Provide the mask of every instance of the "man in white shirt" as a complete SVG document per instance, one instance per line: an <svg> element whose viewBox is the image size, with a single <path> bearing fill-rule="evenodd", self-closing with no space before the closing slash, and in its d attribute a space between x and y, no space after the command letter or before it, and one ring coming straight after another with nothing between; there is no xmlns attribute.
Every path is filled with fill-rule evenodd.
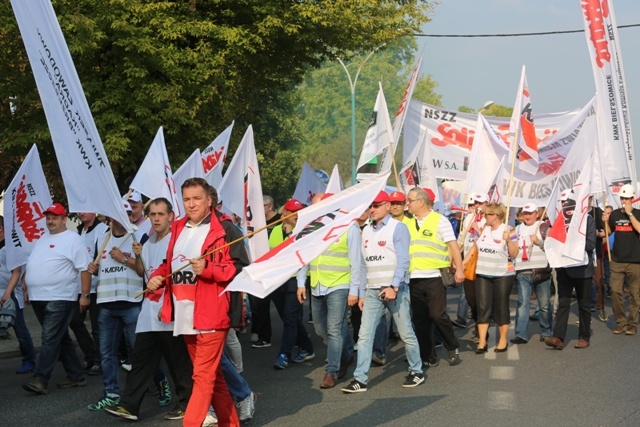
<svg viewBox="0 0 640 427"><path fill-rule="evenodd" d="M46 394L49 380L57 361L61 361L67 374L67 379L58 383L58 388L82 387L86 385L86 380L82 371L82 365L68 332L70 322L77 303L83 312L90 303L89 293L91 277L87 269L90 260L83 241L78 235L66 228L67 214L66 209L56 202L45 211L48 232L37 241L27 262L25 279L31 304L42 328L41 341L42 345L34 377L22 385L23 389L38 394ZM78 303L77 291L78 275L81 279L82 295Z"/></svg>

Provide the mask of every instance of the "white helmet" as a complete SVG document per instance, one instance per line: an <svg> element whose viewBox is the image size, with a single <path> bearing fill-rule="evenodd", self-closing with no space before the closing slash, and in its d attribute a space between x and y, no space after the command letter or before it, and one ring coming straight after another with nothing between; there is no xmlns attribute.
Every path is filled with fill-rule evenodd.
<svg viewBox="0 0 640 427"><path fill-rule="evenodd" d="M635 192L634 187L630 184L624 184L620 189L618 193L619 198L620 197L627 198L631 198L635 197Z"/></svg>

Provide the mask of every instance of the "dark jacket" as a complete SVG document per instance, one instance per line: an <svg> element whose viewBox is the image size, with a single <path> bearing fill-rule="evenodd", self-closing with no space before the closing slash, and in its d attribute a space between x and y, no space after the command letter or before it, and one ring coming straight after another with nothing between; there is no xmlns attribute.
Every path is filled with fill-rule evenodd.
<svg viewBox="0 0 640 427"><path fill-rule="evenodd" d="M596 246L596 232L595 221L591 215L587 215L587 223L585 241L585 252L587 253L588 261L586 265L564 268L569 277L574 278L585 278L594 277L593 251Z"/></svg>

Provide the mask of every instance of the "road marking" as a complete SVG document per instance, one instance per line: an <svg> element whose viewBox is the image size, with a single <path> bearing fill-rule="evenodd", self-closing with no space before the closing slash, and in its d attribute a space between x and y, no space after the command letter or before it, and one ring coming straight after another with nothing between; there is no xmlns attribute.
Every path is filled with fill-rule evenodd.
<svg viewBox="0 0 640 427"><path fill-rule="evenodd" d="M515 367L497 366L490 366L490 379L495 380L513 380L515 377Z"/></svg>
<svg viewBox="0 0 640 427"><path fill-rule="evenodd" d="M515 410L516 406L514 393L510 392L494 391L488 393L488 403L489 409L498 410Z"/></svg>

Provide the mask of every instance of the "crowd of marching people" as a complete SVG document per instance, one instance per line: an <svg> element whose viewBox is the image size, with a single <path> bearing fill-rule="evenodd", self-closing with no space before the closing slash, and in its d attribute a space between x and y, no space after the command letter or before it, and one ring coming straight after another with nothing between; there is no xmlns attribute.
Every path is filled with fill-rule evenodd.
<svg viewBox="0 0 640 427"><path fill-rule="evenodd" d="M621 209L591 207L586 219L583 262L560 268L550 268L544 241L557 231L545 217L545 210L530 202L518 210L515 226L509 225L507 208L480 193L469 196L464 217L449 218L433 210L434 192L416 187L407 192L379 193L364 213L331 246L265 298L222 291L250 261L237 219L222 213L216 191L203 178L186 179L181 189L185 216L176 220L171 202L161 197L144 203L138 191L127 193L122 202L135 231L131 233L113 218L103 222L93 213L78 213L78 231L67 230L67 210L56 202L44 211L48 231L38 241L24 267L8 271L5 266L4 223L0 216L0 332L13 325L23 361L16 373L33 375L21 385L29 393L48 394L49 381L59 359L67 375L56 387L62 389L86 386L86 375L102 375L104 392L86 405L89 411L102 411L125 419L138 420L143 397L153 388L168 420L182 420L184 426L220 425L235 426L253 419L257 397L243 375L242 349L236 333L245 329L245 319L250 312L251 348L264 349L279 343L272 360L275 372L315 358L315 350L303 317L303 305L308 302L314 331L326 346L325 374L318 388L333 389L342 380L340 391L346 394L367 392L370 365L384 365L390 335L403 341L408 367L402 388L418 387L426 381L425 371L441 363L437 348L442 346L445 362L452 366L462 363L454 328L475 324L476 355L487 352L491 324L497 326L495 353L505 352L510 345L525 345L533 338L528 323L535 319L540 325L539 341L558 350L564 349L571 298L577 298L579 310L579 335L574 347L581 350L590 347L592 310L606 322L605 295L610 295L616 324L613 334L636 335L640 305L640 211L632 207L636 192L630 184L619 189ZM289 199L278 213L273 198L264 196L269 246L274 249L287 240L296 226L297 213L305 207L299 200ZM41 326L42 347L37 358L22 312L29 302ZM561 193L561 226L568 225L576 207L576 198L571 188ZM453 320L446 311L448 286L462 286L460 306ZM283 324L281 338L273 340L271 322L271 301ZM511 319L509 303L513 292L517 294L514 338L507 340ZM334 196L330 193L315 194L312 204ZM122 385L119 372L123 366L129 371ZM85 360L81 359L69 331L73 333ZM625 293L629 293L629 311L625 312ZM352 379L344 382L352 368Z"/></svg>

